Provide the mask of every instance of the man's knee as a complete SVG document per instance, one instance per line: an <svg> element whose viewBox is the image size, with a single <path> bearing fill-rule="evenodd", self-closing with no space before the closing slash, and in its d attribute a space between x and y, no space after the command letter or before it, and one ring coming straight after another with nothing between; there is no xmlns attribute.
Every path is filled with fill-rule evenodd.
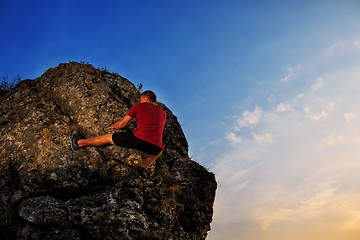
<svg viewBox="0 0 360 240"><path fill-rule="evenodd" d="M150 155L147 157L151 158L155 158L156 159L160 157L163 152L163 150L161 151L155 155Z"/></svg>
<svg viewBox="0 0 360 240"><path fill-rule="evenodd" d="M113 133L109 133L103 136L108 140L106 141L110 144L114 144L112 136L113 136Z"/></svg>
<svg viewBox="0 0 360 240"><path fill-rule="evenodd" d="M164 150L162 150L155 156L160 157L161 156Z"/></svg>

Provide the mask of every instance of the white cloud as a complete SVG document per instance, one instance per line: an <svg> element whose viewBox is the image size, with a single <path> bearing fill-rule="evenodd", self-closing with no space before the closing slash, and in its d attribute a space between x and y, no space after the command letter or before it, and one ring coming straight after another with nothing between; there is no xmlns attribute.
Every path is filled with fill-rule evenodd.
<svg viewBox="0 0 360 240"><path fill-rule="evenodd" d="M230 177L231 181L236 181L244 178L249 174L250 170L251 169L240 169L234 173L231 177L231 179Z"/></svg>
<svg viewBox="0 0 360 240"><path fill-rule="evenodd" d="M328 53L328 54L333 52L337 50L338 49L339 49L345 48L346 44L345 41L340 41L338 42L337 42L332 45L328 48L327 48L325 52Z"/></svg>
<svg viewBox="0 0 360 240"><path fill-rule="evenodd" d="M275 94L271 94L267 99L268 102L271 103L275 102L276 100L275 96L273 95Z"/></svg>
<svg viewBox="0 0 360 240"><path fill-rule="evenodd" d="M276 108L278 112L288 112L290 111L291 112L295 110L290 106L292 105L281 103L276 107L278 108Z"/></svg>
<svg viewBox="0 0 360 240"><path fill-rule="evenodd" d="M304 96L304 94L302 93L297 95L296 95L295 99L302 99Z"/></svg>
<svg viewBox="0 0 360 240"><path fill-rule="evenodd" d="M354 41L353 39L353 45L356 47L360 46L360 40L359 39L355 39Z"/></svg>
<svg viewBox="0 0 360 240"><path fill-rule="evenodd" d="M265 143L272 143L274 142L272 134L268 133L267 133L263 135L258 135L254 133L252 135L256 142L260 144Z"/></svg>
<svg viewBox="0 0 360 240"><path fill-rule="evenodd" d="M294 69L293 67L289 67L288 70L287 74L282 78L280 80L281 83L287 83L292 79L294 75L302 70L303 66L301 64L297 65Z"/></svg>
<svg viewBox="0 0 360 240"><path fill-rule="evenodd" d="M229 193L235 194L244 189L250 184L250 180L248 180L246 181L237 183L237 184L232 186L229 191L231 192Z"/></svg>
<svg viewBox="0 0 360 240"><path fill-rule="evenodd" d="M311 109L312 108L308 106L304 106L304 111L307 117L315 121L320 121L326 119L332 112L334 108L335 104L335 102L334 101L330 101L327 106L326 109L321 110L320 113L316 114L312 113Z"/></svg>
<svg viewBox="0 0 360 240"><path fill-rule="evenodd" d="M256 106L255 110L252 112L248 111L244 111L241 118L238 118L238 127L239 129L245 127L251 127L256 125L260 122L259 121L262 111L260 107Z"/></svg>
<svg viewBox="0 0 360 240"><path fill-rule="evenodd" d="M238 136L233 132L229 132L231 133L226 134L226 138L232 143L234 144L239 143L243 142L242 141L242 138Z"/></svg>
<svg viewBox="0 0 360 240"><path fill-rule="evenodd" d="M321 147L325 147L333 145L337 143L342 140L343 140L344 136L340 135L337 136L331 135L330 136L324 139L317 144L317 146L321 148Z"/></svg>
<svg viewBox="0 0 360 240"><path fill-rule="evenodd" d="M352 113L346 113L343 118L344 121L348 121L353 119L356 118L356 115Z"/></svg>
<svg viewBox="0 0 360 240"><path fill-rule="evenodd" d="M318 78L316 83L311 86L311 90L316 91L323 87L323 78L319 77L321 78Z"/></svg>
<svg viewBox="0 0 360 240"><path fill-rule="evenodd" d="M290 67L289 66L287 75L280 80L280 82L288 82L293 73L293 69L294 68Z"/></svg>

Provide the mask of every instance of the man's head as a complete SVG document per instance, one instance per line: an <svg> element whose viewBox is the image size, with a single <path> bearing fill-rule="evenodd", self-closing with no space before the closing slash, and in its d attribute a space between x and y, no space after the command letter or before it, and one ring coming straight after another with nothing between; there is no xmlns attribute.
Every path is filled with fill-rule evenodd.
<svg viewBox="0 0 360 240"><path fill-rule="evenodd" d="M149 90L146 91L145 91L141 94L141 98L143 97L147 97L150 102L155 103L156 101L156 97L155 93Z"/></svg>

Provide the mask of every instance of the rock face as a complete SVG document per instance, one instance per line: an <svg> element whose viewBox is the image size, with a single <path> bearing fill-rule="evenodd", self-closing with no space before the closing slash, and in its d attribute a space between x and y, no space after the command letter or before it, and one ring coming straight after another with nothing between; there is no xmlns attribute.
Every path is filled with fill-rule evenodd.
<svg viewBox="0 0 360 240"><path fill-rule="evenodd" d="M164 132L164 140L166 148L163 154L150 169L150 177L146 179L136 178L135 168L144 162L145 157L141 152L114 146L85 148L72 152L69 142L69 136L75 129L82 137L91 137L107 133L104 129L122 118L134 103L138 102L140 93L132 83L118 75L96 69L91 65L72 62L50 69L37 79L22 81L14 88L0 97L0 133L2 137L0 144L0 239L79 239L205 239L212 220L216 183L214 175L189 158L187 141L176 118L165 105L158 103L167 113L167 121ZM128 128L132 130L136 125L133 121Z"/></svg>

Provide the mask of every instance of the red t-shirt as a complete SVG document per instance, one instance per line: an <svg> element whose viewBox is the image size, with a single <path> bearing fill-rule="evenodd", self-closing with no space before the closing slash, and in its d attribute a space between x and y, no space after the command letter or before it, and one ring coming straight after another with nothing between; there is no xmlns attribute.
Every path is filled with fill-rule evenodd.
<svg viewBox="0 0 360 240"><path fill-rule="evenodd" d="M166 121L166 113L162 108L151 103L138 103L133 105L127 114L131 117L135 117L137 123L137 127L133 133L138 138L151 143L160 147L164 149L164 144L162 139L164 126Z"/></svg>

